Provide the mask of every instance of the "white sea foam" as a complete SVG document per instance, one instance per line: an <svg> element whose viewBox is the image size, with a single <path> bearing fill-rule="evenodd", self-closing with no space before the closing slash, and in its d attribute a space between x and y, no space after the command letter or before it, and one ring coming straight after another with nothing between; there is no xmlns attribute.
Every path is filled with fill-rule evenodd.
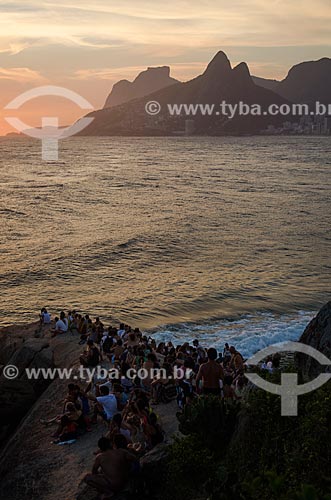
<svg viewBox="0 0 331 500"><path fill-rule="evenodd" d="M171 341L176 345L181 344L186 341L191 342L195 339L199 340L201 345L207 347L216 347L220 352L223 350L225 341L234 346L242 353L243 357L249 357L258 351L272 344L288 341L297 341L303 332L305 328L314 315L314 312L306 311L301 311L291 314L278 315L270 313L259 313L252 315L246 315L234 320L223 319L203 324L188 323L176 325L167 326L158 330L154 335L157 342L166 341Z"/></svg>

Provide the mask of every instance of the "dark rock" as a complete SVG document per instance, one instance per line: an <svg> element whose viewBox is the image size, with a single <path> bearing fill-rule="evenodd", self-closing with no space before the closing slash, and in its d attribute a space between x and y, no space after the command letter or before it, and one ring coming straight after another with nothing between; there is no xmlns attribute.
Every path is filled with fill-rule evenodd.
<svg viewBox="0 0 331 500"><path fill-rule="evenodd" d="M5 380L0 383L0 444L7 440L11 433L19 422L23 418L35 401L37 397L33 388L28 381L20 380Z"/></svg>
<svg viewBox="0 0 331 500"><path fill-rule="evenodd" d="M79 486L78 491L76 496L76 500L96 500L99 498L97 493L95 489L94 489L89 486L82 480Z"/></svg>
<svg viewBox="0 0 331 500"><path fill-rule="evenodd" d="M8 364L13 365L17 367L19 371L19 376L23 375L25 368L29 367L38 353L49 346L48 341L41 339L30 339L25 342L22 345L11 357Z"/></svg>
<svg viewBox="0 0 331 500"><path fill-rule="evenodd" d="M167 445L166 445L162 443L153 448L153 449L144 455L140 460L140 464L142 468L146 470L148 468L157 468L165 461L167 454Z"/></svg>
<svg viewBox="0 0 331 500"><path fill-rule="evenodd" d="M36 399L36 394L31 385L27 381L21 380L7 380L1 382L0 399L0 418L1 424L0 431L3 436L4 437L8 436L8 430L18 423L29 409Z"/></svg>
<svg viewBox="0 0 331 500"><path fill-rule="evenodd" d="M331 363L331 301L322 307L317 316L313 318L304 331L299 340L302 343L310 346L316 349L330 359L330 365ZM319 373L326 370L313 357L300 354L296 356L299 368L302 372L305 378L314 378Z"/></svg>
<svg viewBox="0 0 331 500"><path fill-rule="evenodd" d="M22 337L14 336L9 333L5 333L0 336L1 343L0 358L0 364L3 365L7 364L17 349L23 344L24 340Z"/></svg>
<svg viewBox="0 0 331 500"><path fill-rule="evenodd" d="M29 366L29 369L46 369L54 367L54 357L52 349L49 347L47 347L37 352ZM51 379L47 379L41 376L37 379L28 380L27 375L24 373L21 380L27 380L33 388L37 394L41 394L45 388L49 385Z"/></svg>
<svg viewBox="0 0 331 500"><path fill-rule="evenodd" d="M156 498L163 480L167 459L167 445L161 443L147 453L140 459L141 471L140 477L144 492L145 498Z"/></svg>
<svg viewBox="0 0 331 500"><path fill-rule="evenodd" d="M8 380L3 373L0 377L0 419L1 423L0 430L0 442L7 438L51 381L41 376L36 379L29 379L25 370L28 368L50 368L54 366L53 357L53 352L46 340L32 338L25 341L12 355L6 364L16 366L18 370L18 376L14 379Z"/></svg>

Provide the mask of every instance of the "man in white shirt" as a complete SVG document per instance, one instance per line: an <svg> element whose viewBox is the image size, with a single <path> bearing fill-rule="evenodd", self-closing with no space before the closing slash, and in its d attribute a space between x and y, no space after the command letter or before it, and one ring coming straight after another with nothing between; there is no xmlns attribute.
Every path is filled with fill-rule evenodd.
<svg viewBox="0 0 331 500"><path fill-rule="evenodd" d="M56 317L55 320L55 329L53 333L52 337L55 337L56 335L65 333L68 329L68 325L63 320Z"/></svg>
<svg viewBox="0 0 331 500"><path fill-rule="evenodd" d="M108 385L103 385L99 387L100 391L100 396L97 396L95 399L97 403L94 409L94 416L93 421L96 422L97 416L98 414L102 416L105 420L110 421L117 412L118 414L117 400L114 394L110 394Z"/></svg>

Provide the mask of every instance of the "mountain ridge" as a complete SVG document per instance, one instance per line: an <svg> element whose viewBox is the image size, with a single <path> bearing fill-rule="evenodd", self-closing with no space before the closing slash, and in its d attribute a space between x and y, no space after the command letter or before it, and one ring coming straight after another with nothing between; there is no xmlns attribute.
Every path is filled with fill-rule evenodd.
<svg viewBox="0 0 331 500"><path fill-rule="evenodd" d="M318 60L306 61L297 64L291 67L286 77L280 81L257 77L253 77L256 84L274 91L291 102L300 103L312 104L318 101L325 104L331 103L331 58L324 57Z"/></svg>
<svg viewBox="0 0 331 500"><path fill-rule="evenodd" d="M170 76L170 66L161 66L159 67L149 67L145 70L139 73L133 81L131 82L125 79L114 84L112 89L105 102L104 108L112 107L129 101L136 98L142 97L172 84L178 83L178 81Z"/></svg>
<svg viewBox="0 0 331 500"><path fill-rule="evenodd" d="M296 102L331 102L331 59L325 57L319 60L299 64L291 68L286 78L280 82L251 76L247 63L242 62L233 67L224 51L218 51L201 74L186 82L180 82L171 78L169 66L154 68L170 80L170 84L141 96L141 90L138 97L131 93L127 99L118 104L95 111L86 115L95 119L80 135L139 135L181 135L186 133L186 124L190 121L189 134L206 135L236 135L260 133L270 127L281 127L285 121L294 121L294 116L274 115L262 112L258 115L237 115L230 120L224 113L216 112L208 115L198 114L191 115L180 113L174 115L169 113L169 105L197 105L210 104L216 107L223 102L234 105L242 102L248 105L256 105L266 110L271 105L289 105ZM150 113L144 108L149 101L157 101L160 108L157 113ZM139 74L132 84L148 79L153 68L148 68L145 72ZM311 66L318 67L319 71L313 71ZM301 90L294 96L296 88ZM303 83L302 74L306 75ZM317 86L316 81L323 82Z"/></svg>

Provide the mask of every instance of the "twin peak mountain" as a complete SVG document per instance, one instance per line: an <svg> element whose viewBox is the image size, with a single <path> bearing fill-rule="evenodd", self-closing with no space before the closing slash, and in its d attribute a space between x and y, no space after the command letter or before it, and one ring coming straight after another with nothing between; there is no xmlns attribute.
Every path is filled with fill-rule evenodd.
<svg viewBox="0 0 331 500"><path fill-rule="evenodd" d="M264 109L271 104L312 103L317 101L327 104L331 103L331 59L327 58L299 64L291 68L286 78L280 82L251 76L247 64L242 62L233 68L225 52L219 51L210 62L202 74L187 82L180 82L170 76L170 70L168 66L149 68L138 75L133 82L122 80L115 84L102 109L88 114L95 119L83 133L85 135L172 135L183 128L185 116L167 116L167 104L219 104L224 101L230 104L236 104L240 101L249 105L258 104ZM285 121L283 116L237 116L231 120L214 116L194 116L195 133L205 135L242 134L258 133L271 123L277 126ZM153 101L159 102L162 111L156 116L149 116L145 110L146 101Z"/></svg>

